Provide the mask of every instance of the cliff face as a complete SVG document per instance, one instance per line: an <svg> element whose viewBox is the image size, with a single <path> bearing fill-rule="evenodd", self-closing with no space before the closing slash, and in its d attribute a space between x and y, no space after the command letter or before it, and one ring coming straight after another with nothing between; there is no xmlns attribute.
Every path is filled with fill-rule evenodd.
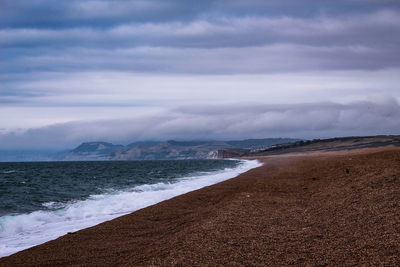
<svg viewBox="0 0 400 267"><path fill-rule="evenodd" d="M102 142L90 142L84 143L62 156L60 160L149 160L172 159L201 159L224 158L229 157L226 152L224 156L218 152L227 149L230 151L247 151L254 149L266 148L272 145L299 140L294 139L270 138L268 139L251 139L239 141L175 141L138 143L133 143L126 146L118 145L114 145L110 143ZM237 156L235 153L231 156Z"/></svg>
<svg viewBox="0 0 400 267"><path fill-rule="evenodd" d="M217 154L218 147L224 148L227 145L222 145L216 144L212 142L206 142L198 144L197 142L192 142L195 144L187 144L174 141L167 141L169 142L164 142L151 146L146 146L140 145L129 148L117 150L112 154L110 159L115 160L127 160L131 159L140 160L172 159L193 159L216 158Z"/></svg>

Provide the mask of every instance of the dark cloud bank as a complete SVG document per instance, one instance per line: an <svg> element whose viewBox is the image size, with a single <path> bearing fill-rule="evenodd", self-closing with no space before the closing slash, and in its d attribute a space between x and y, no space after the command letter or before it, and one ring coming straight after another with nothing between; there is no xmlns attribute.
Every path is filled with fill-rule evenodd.
<svg viewBox="0 0 400 267"><path fill-rule="evenodd" d="M1 4L0 37L2 68L2 73L51 71L58 72L75 72L91 70L124 70L151 73L165 72L170 73L259 73L283 71L360 69L364 70L400 67L400 5L395 1L255 1L171 1L52 1L48 0L22 1L3 0Z"/></svg>

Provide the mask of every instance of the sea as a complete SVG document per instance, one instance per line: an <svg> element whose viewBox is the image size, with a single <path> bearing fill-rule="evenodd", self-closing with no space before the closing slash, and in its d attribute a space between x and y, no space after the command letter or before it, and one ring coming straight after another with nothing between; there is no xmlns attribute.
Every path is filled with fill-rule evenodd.
<svg viewBox="0 0 400 267"><path fill-rule="evenodd" d="M216 160L170 160L148 161L88 161L66 162L0 162L0 257L6 256L27 248L55 239L59 236L98 224L185 193L232 178L250 169L260 166L260 162L247 160Z"/></svg>

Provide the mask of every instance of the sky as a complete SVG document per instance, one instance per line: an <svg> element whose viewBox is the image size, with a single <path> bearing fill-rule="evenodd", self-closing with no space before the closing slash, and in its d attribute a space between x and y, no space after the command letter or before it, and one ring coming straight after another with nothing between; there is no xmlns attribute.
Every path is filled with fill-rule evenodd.
<svg viewBox="0 0 400 267"><path fill-rule="evenodd" d="M85 141L103 141L125 144L137 141L160 140L211 140L284 137L309 139L359 135L400 134L400 0L269 0L206 0L200 1L166 0L0 0L0 149L61 149L72 148Z"/></svg>

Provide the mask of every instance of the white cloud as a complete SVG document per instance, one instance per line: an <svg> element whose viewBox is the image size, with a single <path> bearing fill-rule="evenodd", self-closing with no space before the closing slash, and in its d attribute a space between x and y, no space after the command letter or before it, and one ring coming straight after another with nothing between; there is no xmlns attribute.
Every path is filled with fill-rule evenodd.
<svg viewBox="0 0 400 267"><path fill-rule="evenodd" d="M287 73L222 75L176 75L168 74L160 75L129 72L92 72L70 73L36 73L15 75L10 82L5 81L0 87L5 92L9 91L10 102L4 101L3 106L16 104L36 106L99 106L177 106L182 101L189 103L224 103L243 102L282 103L317 102L329 100L343 102L365 99L366 95L381 94L386 94L400 97L399 80L395 77L400 77L400 68L380 71L324 71Z"/></svg>

